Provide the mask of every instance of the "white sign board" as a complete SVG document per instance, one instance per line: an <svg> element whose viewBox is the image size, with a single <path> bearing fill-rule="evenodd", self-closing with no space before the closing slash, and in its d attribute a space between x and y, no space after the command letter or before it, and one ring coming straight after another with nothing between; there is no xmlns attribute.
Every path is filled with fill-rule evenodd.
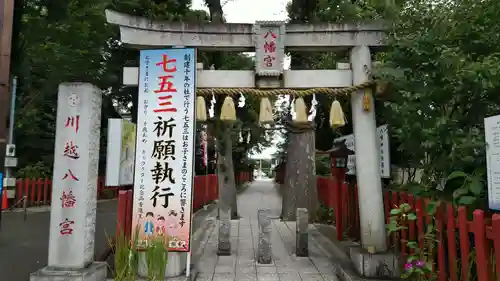
<svg viewBox="0 0 500 281"><path fill-rule="evenodd" d="M108 134L106 172L106 186L119 186L132 185L133 181L135 160L136 125L127 120L118 118L110 118L108 121Z"/></svg>
<svg viewBox="0 0 500 281"><path fill-rule="evenodd" d="M389 147L388 124L377 127L377 132L380 149L380 173L382 178L391 178L390 163ZM345 143L348 149L355 151L354 139L354 135L350 134L339 138L335 138L334 143L345 139ZM347 165L348 169L347 174L350 175L356 175L356 155L350 155L348 159L348 163Z"/></svg>
<svg viewBox="0 0 500 281"><path fill-rule="evenodd" d="M500 114L495 116L489 117L484 119L485 130L486 152L487 171L488 189L488 193L489 209L500 210Z"/></svg>

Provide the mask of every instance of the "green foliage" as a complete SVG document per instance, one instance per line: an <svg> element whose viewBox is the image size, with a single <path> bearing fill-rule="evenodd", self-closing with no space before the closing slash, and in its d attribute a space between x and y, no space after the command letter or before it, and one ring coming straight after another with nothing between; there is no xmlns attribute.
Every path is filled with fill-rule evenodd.
<svg viewBox="0 0 500 281"><path fill-rule="evenodd" d="M132 281L136 280L138 269L138 253L137 246L139 229L137 228L134 235L135 239L132 241L124 235L123 231L117 234L114 247L110 241L110 246L114 248L114 280L117 281Z"/></svg>
<svg viewBox="0 0 500 281"><path fill-rule="evenodd" d="M168 260L168 250L165 246L166 237L159 235L161 236L156 236L151 240L151 244L147 246L146 253L146 257L148 273L148 281L165 280L166 267Z"/></svg>
<svg viewBox="0 0 500 281"><path fill-rule="evenodd" d="M460 205L473 205L479 199L484 198L485 188L484 186L483 175L482 173L467 174L461 171L453 171L447 178L447 184L449 183L452 184L453 183L460 187L454 189L453 194L453 199L455 204Z"/></svg>
<svg viewBox="0 0 500 281"><path fill-rule="evenodd" d="M318 209L317 214L317 218L318 222L331 224L334 220L334 216L335 216L333 208L329 208L323 203L321 203L319 208Z"/></svg>
<svg viewBox="0 0 500 281"><path fill-rule="evenodd" d="M330 159L328 156L322 155L317 155L316 158L316 174L319 175L324 176L331 175L331 168Z"/></svg>
<svg viewBox="0 0 500 281"><path fill-rule="evenodd" d="M123 232L119 232L116 238L114 248L111 241L109 242L114 249L114 281L131 281L136 280L138 271L139 256L138 241L139 228L136 228L132 241L129 237L125 236ZM168 259L168 249L166 249L165 244L166 237L162 235L152 238L143 253L145 254L148 276L146 280L151 281L165 280L165 272Z"/></svg>
<svg viewBox="0 0 500 281"><path fill-rule="evenodd" d="M39 161L32 165L24 166L24 167L19 170L18 169L17 176L18 178L29 179L46 178L50 178L51 174L52 167L48 167L45 163Z"/></svg>
<svg viewBox="0 0 500 281"><path fill-rule="evenodd" d="M404 274L401 277L405 279L414 278L418 280L435 280L437 273L433 271L434 261L434 250L437 246L435 223L435 217L434 217L437 208L441 202L436 201L432 201L427 204L426 209L428 215L432 218L431 222L426 224L426 232L420 237L423 247L419 247L419 241L403 241L409 249L412 249L413 253L409 254L406 261ZM387 225L388 235L398 235L400 231L408 229L408 223L417 219L416 213L409 204L404 203L391 210L390 213L389 223Z"/></svg>
<svg viewBox="0 0 500 281"><path fill-rule="evenodd" d="M391 82L391 91L381 110L382 114L391 126L393 142L397 147L397 155L393 154L401 166L421 168L423 172L421 183L425 186L438 186L452 170L476 174L474 180L468 177L464 183L455 185L455 180L447 185L447 189L459 188L458 203L473 203L473 199L469 197L481 198L482 190L481 184L484 180L483 173L475 173L477 167L485 167L485 148L483 129L483 118L487 116L497 114L500 109L500 98L497 93L500 88L498 74L500 70L498 36L500 29L500 19L493 12L500 8L499 1L480 1L464 0L439 2L422 0L405 2L402 8L392 15L393 25L389 34L388 43L391 47L384 54L380 54L378 59L384 62L382 67L376 70L374 74Z"/></svg>
<svg viewBox="0 0 500 281"><path fill-rule="evenodd" d="M107 65L110 55L107 42L111 35L105 19L104 10L108 1L92 0L78 0L65 1L64 5L51 5L51 1L42 2L31 0L26 0L23 6L16 6L16 12L14 26L16 40L13 51L13 75L17 76L19 82L16 109L16 123L15 137L19 161L19 166L24 168L20 171L20 176L32 177L37 176L44 176L52 170L53 160L56 110L58 86L60 82L88 82L98 85L102 88L109 88L110 77L107 72ZM117 114L112 107L103 112L103 119ZM103 101L104 109L110 102L105 96Z"/></svg>

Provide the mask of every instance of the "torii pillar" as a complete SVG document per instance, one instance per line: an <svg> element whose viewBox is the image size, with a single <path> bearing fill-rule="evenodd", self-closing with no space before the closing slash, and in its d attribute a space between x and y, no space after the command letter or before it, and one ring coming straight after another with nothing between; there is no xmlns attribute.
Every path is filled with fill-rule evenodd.
<svg viewBox="0 0 500 281"><path fill-rule="evenodd" d="M266 89L287 88L298 89L321 88L341 88L359 84L369 80L371 66L370 51L376 51L384 47L385 29L381 23L332 24L286 24L282 22L259 22L255 24L210 24L154 21L106 10L107 21L120 27L121 41L127 46L140 49L165 48L176 46L192 47L202 51L215 51L256 52L256 71L212 70L197 70L196 88L255 88ZM359 191L362 247L351 249L351 258L360 275L367 277L393 276L397 274L398 265L393 255L387 252L383 203L379 165L380 153L376 140L376 125L372 96L371 112L364 112L362 104L363 96L359 91L351 95L354 129L356 157L357 161L356 166ZM351 50L351 69L342 67L332 70L284 70L273 65L269 68L263 67L262 40L259 36L263 30L278 30L281 38L277 40L275 59L278 65L286 52L295 51L322 51ZM125 67L123 80L125 85L134 86L139 84L138 67ZM381 273L379 268L388 269Z"/></svg>

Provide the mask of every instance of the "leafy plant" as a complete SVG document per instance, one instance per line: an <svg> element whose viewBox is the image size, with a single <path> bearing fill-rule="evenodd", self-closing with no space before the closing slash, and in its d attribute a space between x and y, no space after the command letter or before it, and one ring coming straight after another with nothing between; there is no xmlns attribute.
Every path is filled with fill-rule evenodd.
<svg viewBox="0 0 500 281"><path fill-rule="evenodd" d="M468 174L464 172L460 171L453 171L447 178L446 182L459 182L461 186L453 191L453 200L455 204L462 205L471 205L475 203L484 193L485 188L484 187L483 174L477 171L472 174Z"/></svg>
<svg viewBox="0 0 500 281"><path fill-rule="evenodd" d="M134 240L132 242L121 230L116 237L114 251L115 272L114 281L135 281L136 279L138 268L138 253L137 249L139 228L135 230Z"/></svg>
<svg viewBox="0 0 500 281"><path fill-rule="evenodd" d="M437 242L436 237L436 231L434 225L435 219L434 215L440 203L439 201L432 201L427 204L426 210L428 214L432 218L431 222L426 225L426 230L423 236L418 238L422 240L422 249L419 245L418 241L403 241L412 252L407 258L405 265L405 273L400 277L407 279L415 279L420 281L427 280L435 280L438 274L433 271L434 260L433 262L433 250L436 246ZM402 230L408 229L408 223L417 219L415 211L409 204L405 203L394 207L390 212L390 219L387 225L389 235L394 233L398 233Z"/></svg>
<svg viewBox="0 0 500 281"><path fill-rule="evenodd" d="M158 235L153 238L148 246L146 250L146 256L148 275L148 281L157 281L164 280L166 272L166 267L168 260L168 250L165 246L166 237L162 235Z"/></svg>
<svg viewBox="0 0 500 281"><path fill-rule="evenodd" d="M318 207L317 216L319 222L332 223L334 218L334 210L333 208L329 208L323 203L321 203L319 209Z"/></svg>
<svg viewBox="0 0 500 281"><path fill-rule="evenodd" d="M316 175L325 176L331 175L331 168L330 161L329 157L322 155L317 155L315 160L316 168Z"/></svg>
<svg viewBox="0 0 500 281"><path fill-rule="evenodd" d="M17 173L17 177L20 178L26 178L30 179L41 178L50 178L51 174L51 168L53 167L50 167L41 161L38 161L32 165L28 165L20 169Z"/></svg>

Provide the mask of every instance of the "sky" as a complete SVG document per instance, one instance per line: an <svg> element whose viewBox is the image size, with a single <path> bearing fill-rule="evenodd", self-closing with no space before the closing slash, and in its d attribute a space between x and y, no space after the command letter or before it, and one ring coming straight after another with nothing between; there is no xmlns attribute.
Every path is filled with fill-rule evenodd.
<svg viewBox="0 0 500 281"><path fill-rule="evenodd" d="M286 6L289 0L221 0L223 6L223 10L226 21L230 23L255 23L255 21L271 21L283 21L287 20ZM272 140L272 145L268 148L264 149L261 153L251 153L250 158L267 158L276 152L278 143L283 140L283 136L274 136ZM204 4L204 0L192 0L192 8L206 10L208 13L208 9ZM285 61L285 68L289 69L290 60L288 57ZM277 103L275 109L280 105Z"/></svg>
<svg viewBox="0 0 500 281"><path fill-rule="evenodd" d="M221 0L226 21L232 23L253 23L259 20L286 20L287 16L286 11L286 5L289 0ZM204 4L204 0L192 0L193 5L192 6L193 9L202 9L208 11L208 10Z"/></svg>

